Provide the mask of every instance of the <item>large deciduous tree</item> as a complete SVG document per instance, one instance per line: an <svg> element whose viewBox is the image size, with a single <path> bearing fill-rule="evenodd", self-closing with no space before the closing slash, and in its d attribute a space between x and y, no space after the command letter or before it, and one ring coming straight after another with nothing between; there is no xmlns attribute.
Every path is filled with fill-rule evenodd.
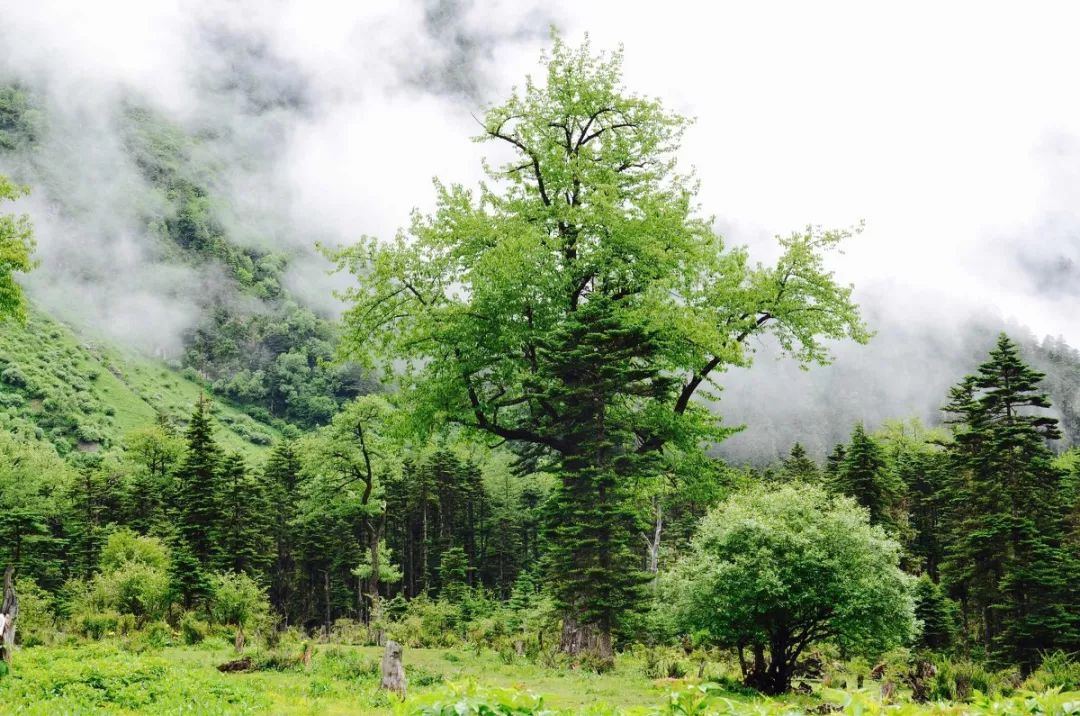
<svg viewBox="0 0 1080 716"><path fill-rule="evenodd" d="M26 302L21 288L14 278L14 273L30 271L34 264L31 255L35 246L30 219L25 215L17 215L0 213L0 318L13 317L20 321L26 318ZM27 194L29 190L10 181L7 177L0 175L0 201L13 201Z"/></svg>
<svg viewBox="0 0 1080 716"><path fill-rule="evenodd" d="M490 181L475 191L437 183L437 207L432 215L415 214L410 227L390 243L368 238L336 254L339 265L360 279L343 297L352 305L344 317L346 355L396 375L419 427L451 423L545 454L561 477L549 538L552 546L551 577L564 612L564 645L610 655L611 633L634 600L638 554L628 546L640 532L624 502L628 475L643 476L655 468L654 456L669 445L693 452L728 433L695 398L723 369L750 364L749 339L767 335L802 362L825 362L828 357L823 339L868 339L849 288L836 283L822 256L851 232L811 229L780 239L781 255L774 266L753 265L744 249L725 246L695 205L696 181L676 170L675 153L688 122L653 99L629 93L621 84L621 53L593 55L587 43L575 50L556 38L542 78L531 78L504 103L486 111L478 141L496 144L508 158L498 166L486 166Z"/></svg>

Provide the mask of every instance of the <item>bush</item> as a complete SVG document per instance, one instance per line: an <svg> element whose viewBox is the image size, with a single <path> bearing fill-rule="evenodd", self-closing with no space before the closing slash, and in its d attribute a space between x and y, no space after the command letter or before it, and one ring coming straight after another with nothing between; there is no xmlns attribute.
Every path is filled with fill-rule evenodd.
<svg viewBox="0 0 1080 716"><path fill-rule="evenodd" d="M460 643L459 626L461 615L458 607L442 600L437 601L421 596L408 602L403 619L388 623L387 632L389 637L407 646L415 648L444 648Z"/></svg>
<svg viewBox="0 0 1080 716"><path fill-rule="evenodd" d="M0 373L0 381L12 386L23 388L28 387L30 382L25 373L15 364L11 364Z"/></svg>
<svg viewBox="0 0 1080 716"><path fill-rule="evenodd" d="M958 660L942 659L937 665L937 671L930 692L931 699L965 702L970 700L976 691L991 697L1001 692L1001 684L995 674L979 664L969 660Z"/></svg>
<svg viewBox="0 0 1080 716"><path fill-rule="evenodd" d="M184 643L188 645L193 645L201 643L205 640L209 630L209 626L206 621L200 620L193 612L187 612L183 617L180 624L182 638Z"/></svg>
<svg viewBox="0 0 1080 716"><path fill-rule="evenodd" d="M900 546L879 527L869 525L867 511L850 498L830 496L819 487L808 485L754 486L736 494L704 517L689 551L663 579L663 603L671 609L673 623L687 634L699 633L718 647L769 646L765 634L780 638L787 648L751 664L746 675L747 684L772 695L789 690L797 656L798 633L826 633L853 653L879 653L912 637L915 625L911 578L899 569Z"/></svg>
<svg viewBox="0 0 1080 716"><path fill-rule="evenodd" d="M321 652L315 662L315 669L317 673L324 674L330 678L346 680L356 680L377 677L380 673L380 662L355 651L336 647L331 647Z"/></svg>
<svg viewBox="0 0 1080 716"><path fill-rule="evenodd" d="M169 549L156 537L142 536L127 528L121 528L110 534L103 548L99 565L104 572L118 569L128 562L147 565L162 570L167 570L169 566Z"/></svg>
<svg viewBox="0 0 1080 716"><path fill-rule="evenodd" d="M265 591L247 574L231 572L214 574L211 580L211 591L210 614L216 623L235 626L242 630L249 629L255 631L269 626L271 619L271 609Z"/></svg>
<svg viewBox="0 0 1080 716"><path fill-rule="evenodd" d="M91 605L99 609L108 609L132 616L140 621L161 619L167 611L171 598L171 586L167 571L139 562L127 561L108 571L102 571L91 580L89 600Z"/></svg>
<svg viewBox="0 0 1080 716"><path fill-rule="evenodd" d="M1023 683L1023 688L1030 691L1039 692L1047 691L1051 689L1060 689L1064 691L1080 691L1080 663L1061 650L1044 655L1038 669L1031 674Z"/></svg>
<svg viewBox="0 0 1080 716"><path fill-rule="evenodd" d="M158 649L167 647L172 645L174 636L171 627L165 621L156 621L147 625L143 632L143 638L146 644L152 648Z"/></svg>
<svg viewBox="0 0 1080 716"><path fill-rule="evenodd" d="M50 643L55 635L56 616L53 607L53 601L50 595L38 586L32 578L23 577L18 579L16 586L19 604L19 613L16 628L16 637L22 646L35 646Z"/></svg>
<svg viewBox="0 0 1080 716"><path fill-rule="evenodd" d="M76 619L77 628L82 635L91 639L100 639L107 635L116 633L120 616L115 610L105 610L80 614Z"/></svg>

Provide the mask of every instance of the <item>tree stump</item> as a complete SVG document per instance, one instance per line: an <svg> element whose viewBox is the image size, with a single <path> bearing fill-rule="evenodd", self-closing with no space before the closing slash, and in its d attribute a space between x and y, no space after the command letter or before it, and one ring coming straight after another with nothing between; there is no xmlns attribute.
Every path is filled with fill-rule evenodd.
<svg viewBox="0 0 1080 716"><path fill-rule="evenodd" d="M912 700L917 703L927 703L930 699L930 689L932 681L937 672L935 665L927 659L918 659L913 665L907 677L907 681L912 691Z"/></svg>
<svg viewBox="0 0 1080 716"><path fill-rule="evenodd" d="M382 674L380 688L397 694L404 700L406 693L406 678L402 662L402 646L393 640L387 640L385 647L381 670Z"/></svg>
<svg viewBox="0 0 1080 716"><path fill-rule="evenodd" d="M312 660L314 648L312 643L309 641L305 643L305 647L301 657L301 662L306 669L310 669Z"/></svg>
<svg viewBox="0 0 1080 716"><path fill-rule="evenodd" d="M10 665L14 648L16 621L18 614L18 602L13 580L14 566L8 566L4 575L4 592L2 604L0 604L0 658L5 664Z"/></svg>

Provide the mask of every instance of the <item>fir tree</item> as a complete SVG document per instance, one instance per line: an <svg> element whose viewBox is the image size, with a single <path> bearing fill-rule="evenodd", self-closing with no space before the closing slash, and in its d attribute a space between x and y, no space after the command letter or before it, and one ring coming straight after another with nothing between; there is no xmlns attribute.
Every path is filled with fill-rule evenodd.
<svg viewBox="0 0 1080 716"><path fill-rule="evenodd" d="M889 470L885 454L880 446L865 430L862 424L857 424L853 431L851 440L833 483L835 490L852 497L869 511L871 524L895 524L892 512L898 493Z"/></svg>
<svg viewBox="0 0 1080 716"><path fill-rule="evenodd" d="M951 452L957 477L949 485L950 542L942 572L953 591L961 596L972 618L978 622L982 642L1001 661L1033 667L1043 650L1075 647L1080 618L1075 608L1076 565L1063 550L1064 513L1057 501L1064 475L1055 466L1047 441L1061 437L1056 420L1043 412L1051 403L1038 387L1043 375L1024 364L1014 343L1002 333L988 361L951 391L948 410L957 429Z"/></svg>
<svg viewBox="0 0 1080 716"><path fill-rule="evenodd" d="M840 471L842 465L846 456L846 449L843 444L837 443L826 459L825 476L830 483L834 483Z"/></svg>
<svg viewBox="0 0 1080 716"><path fill-rule="evenodd" d="M911 536L907 546L919 569L923 570L934 580L939 579L940 566L944 555L943 528L943 510L942 505L945 486L948 479L948 457L944 452L924 450L901 450L894 459L894 467L900 483L907 486L907 491Z"/></svg>
<svg viewBox="0 0 1080 716"><path fill-rule="evenodd" d="M572 653L587 651L600 660L595 666L608 667L612 654L611 637L630 613L644 603L642 587L649 577L642 571L637 547L638 517L628 498L629 476L641 476L657 468L648 457L629 450L631 427L625 422L626 408L633 403L634 393L670 390L672 386L640 358L652 352L654 337L624 323L610 309L609 300L595 297L574 314L557 344L543 347L544 357L552 362L559 383L565 387L558 400L564 421L573 427L561 436L565 446L559 465L559 484L549 504L548 555L555 602L564 615L563 650Z"/></svg>
<svg viewBox="0 0 1080 716"><path fill-rule="evenodd" d="M793 446L788 456L783 460L781 476L786 481L816 482L820 477L820 472L818 466L808 455L806 451L800 443L796 442Z"/></svg>
<svg viewBox="0 0 1080 716"><path fill-rule="evenodd" d="M263 471L263 483L267 498L268 531L272 544L272 559L269 569L270 584L269 595L271 603L284 617L287 625L294 610L292 602L297 586L295 543L291 522L295 518L301 467L294 441L283 439L273 445Z"/></svg>
<svg viewBox="0 0 1080 716"><path fill-rule="evenodd" d="M263 482L255 478L248 470L241 455L233 453L226 456L221 464L221 507L223 520L220 532L220 565L223 570L260 576L265 570L270 550L270 536L268 520L268 508Z"/></svg>
<svg viewBox="0 0 1080 716"><path fill-rule="evenodd" d="M917 643L919 647L938 652L944 652L951 649L955 641L957 629L957 605L947 597L939 585L924 573L916 584L915 591L915 616L923 624Z"/></svg>
<svg viewBox="0 0 1080 716"><path fill-rule="evenodd" d="M177 474L179 507L178 532L182 542L182 549L188 551L192 559L185 567L190 568L197 564L202 573L212 569L218 561L222 522L220 507L220 451L213 438L209 401L200 395L185 434L186 452ZM187 575L177 581L184 585L201 585L205 581L193 575ZM182 592L186 601L202 595Z"/></svg>
<svg viewBox="0 0 1080 716"><path fill-rule="evenodd" d="M458 545L445 550L441 556L439 567L439 573L441 592L441 596L453 604L459 604L463 601L467 588L469 569L469 563L464 549Z"/></svg>

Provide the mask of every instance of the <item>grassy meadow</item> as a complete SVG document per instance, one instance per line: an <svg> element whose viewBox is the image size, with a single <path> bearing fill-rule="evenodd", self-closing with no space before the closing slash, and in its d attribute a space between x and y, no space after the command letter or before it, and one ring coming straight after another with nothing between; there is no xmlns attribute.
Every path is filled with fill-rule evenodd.
<svg viewBox="0 0 1080 716"><path fill-rule="evenodd" d="M253 671L223 674L217 667L237 657L225 636L212 637L193 645L154 645L154 636L137 635L64 645L31 647L19 650L10 673L0 680L0 713L53 714L431 714L436 715L481 714L801 714L830 713L867 714L1080 714L1080 692L1063 692L1060 687L1048 689L1038 696L1020 689L984 697L976 691L968 703L912 704L903 688L883 704L879 682L868 678L858 690L854 673L832 673L824 680L806 680L812 692L768 700L736 685L730 662L706 662L703 681L693 676L649 678L657 663L642 652L620 655L615 670L602 674L544 665L469 645L446 648L406 648L404 659L410 689L405 702L378 690L380 647L317 643L307 666L302 661L305 643L295 640L271 650L249 650ZM669 651L658 667L676 673L689 666L695 673L699 666ZM852 686L847 692L828 685Z"/></svg>

